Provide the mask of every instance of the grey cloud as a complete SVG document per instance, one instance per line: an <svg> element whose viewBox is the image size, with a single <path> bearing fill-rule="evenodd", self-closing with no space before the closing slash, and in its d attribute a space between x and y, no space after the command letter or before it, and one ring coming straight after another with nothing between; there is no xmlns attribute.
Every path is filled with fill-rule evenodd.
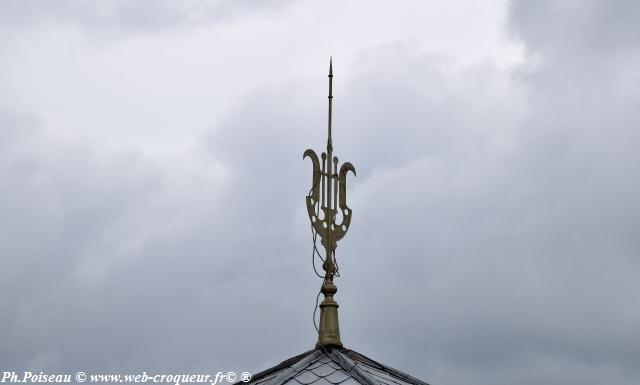
<svg viewBox="0 0 640 385"><path fill-rule="evenodd" d="M106 33L136 32L141 33L162 31L184 26L191 26L217 22L256 11L267 11L280 8L289 1L285 0L236 2L227 0L187 1L160 1L150 0L134 1L116 0L100 1L68 0L52 2L36 0L7 0L0 5L0 25L23 31L35 26L52 25L64 25L102 34Z"/></svg>
<svg viewBox="0 0 640 385"><path fill-rule="evenodd" d="M516 0L509 3L509 24L515 36L522 38L526 42L528 49L543 50L546 55L563 51L566 56L579 55L588 50L596 55L604 55L614 50L622 48L630 48L636 50L640 41L640 32L634 27L635 21L640 13L640 7L637 2L624 0L608 2L592 1L543 1L531 2Z"/></svg>
<svg viewBox="0 0 640 385"><path fill-rule="evenodd" d="M509 3L507 24L513 37L521 40L530 56L529 66L548 66L544 78L557 76L566 82L578 80L582 82L595 83L601 82L610 83L615 80L610 78L613 74L638 79L640 33L634 23L640 16L640 8L637 2L624 0L608 2L594 1L541 1L531 2L515 0ZM596 85L590 92L596 91L600 86ZM579 77L571 78L579 72Z"/></svg>
<svg viewBox="0 0 640 385"><path fill-rule="evenodd" d="M2 366L19 370L129 370L183 371L246 370L245 360L259 358L244 351L254 340L272 344L282 339L281 334L263 335L261 322L276 323L281 314L287 314L298 301L294 287L314 285L303 278L306 265L280 264L273 257L291 259L307 241L306 232L299 234L300 243L290 242L292 206L279 204L286 199L256 195L248 173L229 174L212 158L195 149L172 159L147 158L135 150L112 151L92 141L58 138L37 123L41 120L5 108L1 117L14 134L3 135L2 182L2 248L3 264L0 303L10 316L2 317ZM310 325L308 307L291 320L290 330L303 330ZM267 279L263 291L257 281L282 275L292 276L275 289ZM308 345L289 340L281 345L295 352ZM241 315L249 310L266 314L258 319ZM282 303L271 303L277 291ZM259 212L263 208L272 208L268 213ZM243 196L237 191L246 191L252 194Z"/></svg>

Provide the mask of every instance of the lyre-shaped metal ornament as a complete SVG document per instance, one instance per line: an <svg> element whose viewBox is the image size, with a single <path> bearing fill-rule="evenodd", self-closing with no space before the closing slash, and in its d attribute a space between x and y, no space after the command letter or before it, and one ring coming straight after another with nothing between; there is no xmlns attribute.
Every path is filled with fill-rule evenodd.
<svg viewBox="0 0 640 385"><path fill-rule="evenodd" d="M314 230L320 237L326 253L323 265L325 273L323 284L321 290L325 297L320 306L320 322L317 346L342 346L340 338L338 319L338 305L333 298L338 288L332 283L337 270L335 255L336 243L343 238L347 232L351 223L352 211L347 205L346 186L347 172L352 171L355 177L356 172L354 166L347 161L338 168L339 159L333 156L332 137L332 80L333 76L332 61L330 61L329 80L329 96L328 131L327 151L321 154L321 161L313 150L307 149L304 153L303 159L309 157L312 161L313 169L312 186L309 194L306 198L306 204L309 217ZM337 224L338 213L341 213L342 220Z"/></svg>
<svg viewBox="0 0 640 385"><path fill-rule="evenodd" d="M352 171L355 177L356 172L354 167L350 162L346 162L338 169L339 159L333 155L332 138L332 80L333 76L332 67L332 62L330 62L329 79L329 108L328 131L327 151L322 153L321 161L313 150L307 149L304 153L303 159L307 157L311 158L313 166L312 188L310 193L306 198L306 203L308 214L314 229L320 237L326 252L325 264L329 264L327 273L333 276L335 269L334 253L337 246L337 242L345 236L351 223L352 211L347 205L346 182L347 172ZM342 219L340 223L336 223L338 211L341 213ZM318 216L321 209L322 217Z"/></svg>

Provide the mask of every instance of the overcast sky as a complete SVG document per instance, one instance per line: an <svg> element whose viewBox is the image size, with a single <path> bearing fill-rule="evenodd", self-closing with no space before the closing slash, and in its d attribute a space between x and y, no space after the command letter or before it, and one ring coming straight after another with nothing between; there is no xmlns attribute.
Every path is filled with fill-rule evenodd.
<svg viewBox="0 0 640 385"><path fill-rule="evenodd" d="M334 57L334 148L337 156L354 164L359 176L349 180L348 202L354 213L350 231L336 250L342 276L337 279L341 334L345 346L433 384L526 384L637 385L640 381L640 33L639 1L393 1L371 0L154 1L3 0L0 11L0 370L196 373L236 370L260 371L313 347L317 338L311 315L320 283L311 267L311 235L303 201L311 182L311 163L301 157L306 147L321 151L326 142L328 56Z"/></svg>

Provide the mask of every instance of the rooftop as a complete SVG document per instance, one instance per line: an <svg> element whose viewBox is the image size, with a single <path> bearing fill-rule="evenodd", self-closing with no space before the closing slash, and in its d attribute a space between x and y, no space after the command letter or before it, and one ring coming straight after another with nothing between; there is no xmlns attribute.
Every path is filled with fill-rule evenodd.
<svg viewBox="0 0 640 385"><path fill-rule="evenodd" d="M248 384L261 385L354 385L360 384L369 385L429 385L426 383L400 371L379 363L357 352L344 348L320 346L314 349L288 359L277 365L253 376ZM238 381L238 385L244 384Z"/></svg>

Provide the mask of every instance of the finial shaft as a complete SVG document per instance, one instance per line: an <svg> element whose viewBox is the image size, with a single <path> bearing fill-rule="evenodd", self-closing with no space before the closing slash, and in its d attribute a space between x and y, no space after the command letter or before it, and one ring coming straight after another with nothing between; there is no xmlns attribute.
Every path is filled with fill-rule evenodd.
<svg viewBox="0 0 640 385"><path fill-rule="evenodd" d="M333 151L332 144L332 97L333 99L332 92L332 80L333 76L332 67L332 56L330 59L329 80L329 94L328 99L329 103L328 118L328 139L327 146L328 154Z"/></svg>

